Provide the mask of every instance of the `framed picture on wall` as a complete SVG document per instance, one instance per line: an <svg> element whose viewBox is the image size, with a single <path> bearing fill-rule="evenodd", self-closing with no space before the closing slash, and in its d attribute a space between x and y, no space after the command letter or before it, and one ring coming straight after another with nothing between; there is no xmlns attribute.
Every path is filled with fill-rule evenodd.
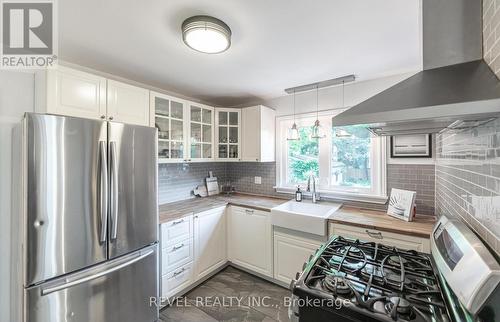
<svg viewBox="0 0 500 322"><path fill-rule="evenodd" d="M414 135L398 135L390 137L390 144L391 158L432 158L432 136L429 134L416 134Z"/></svg>

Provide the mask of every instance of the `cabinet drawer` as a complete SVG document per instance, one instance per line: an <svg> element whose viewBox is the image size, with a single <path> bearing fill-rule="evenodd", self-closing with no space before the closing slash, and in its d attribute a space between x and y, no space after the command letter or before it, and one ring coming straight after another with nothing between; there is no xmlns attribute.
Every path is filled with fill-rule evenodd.
<svg viewBox="0 0 500 322"><path fill-rule="evenodd" d="M162 276L161 281L161 297L166 298L170 297L181 291L192 283L193 269L193 264L192 262Z"/></svg>
<svg viewBox="0 0 500 322"><path fill-rule="evenodd" d="M171 221L161 225L161 242L162 248L164 248L190 238L192 238L193 216L191 215L175 220Z"/></svg>
<svg viewBox="0 0 500 322"><path fill-rule="evenodd" d="M162 248L161 255L161 274L164 275L187 263L193 261L193 242L191 238L181 242Z"/></svg>
<svg viewBox="0 0 500 322"><path fill-rule="evenodd" d="M375 242L390 246L393 246L402 249L406 249L429 253L430 251L430 243L429 239L383 231L339 224L330 223L330 235L336 235L353 239L359 239L364 241Z"/></svg>

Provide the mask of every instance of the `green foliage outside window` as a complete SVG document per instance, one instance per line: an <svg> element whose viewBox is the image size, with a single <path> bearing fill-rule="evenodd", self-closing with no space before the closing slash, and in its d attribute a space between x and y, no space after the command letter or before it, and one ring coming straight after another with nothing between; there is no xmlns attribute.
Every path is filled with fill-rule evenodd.
<svg viewBox="0 0 500 322"><path fill-rule="evenodd" d="M342 173L343 179L340 185L345 186L358 186L367 187L371 186L370 161L371 134L365 126L359 125L350 126L335 128L332 129L332 137L333 151L337 151L332 156L332 164L337 166L332 171L335 176L335 171Z"/></svg>
<svg viewBox="0 0 500 322"><path fill-rule="evenodd" d="M300 127L299 132L300 140L294 141L288 141L289 175L289 181L292 183L298 183L307 181L308 177L313 173L317 178L319 175L319 160L318 162L319 151L318 140L310 138L311 132L311 127Z"/></svg>

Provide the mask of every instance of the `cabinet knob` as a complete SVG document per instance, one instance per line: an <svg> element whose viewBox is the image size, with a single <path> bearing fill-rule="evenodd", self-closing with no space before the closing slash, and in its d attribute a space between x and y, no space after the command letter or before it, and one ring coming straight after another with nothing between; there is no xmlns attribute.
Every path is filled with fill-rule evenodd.
<svg viewBox="0 0 500 322"><path fill-rule="evenodd" d="M110 115L109 120L113 120L113 117L111 116Z"/></svg>
<svg viewBox="0 0 500 322"><path fill-rule="evenodd" d="M107 117L105 115L101 115L100 117L101 119L105 119Z"/></svg>

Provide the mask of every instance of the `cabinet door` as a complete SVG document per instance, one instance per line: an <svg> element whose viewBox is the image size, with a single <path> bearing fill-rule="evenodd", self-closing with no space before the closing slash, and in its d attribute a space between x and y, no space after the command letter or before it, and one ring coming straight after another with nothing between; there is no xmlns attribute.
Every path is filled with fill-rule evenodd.
<svg viewBox="0 0 500 322"><path fill-rule="evenodd" d="M276 233L275 231L274 238L274 278L288 285L290 284L291 280L295 279L297 272L301 272L303 265L316 251L320 247L321 243L320 241L309 240L286 234Z"/></svg>
<svg viewBox="0 0 500 322"><path fill-rule="evenodd" d="M230 207L228 215L228 230L229 240L228 244L229 252L228 257L231 262L267 276L272 277L272 228L270 218L270 213L256 210L237 207Z"/></svg>
<svg viewBox="0 0 500 322"><path fill-rule="evenodd" d="M194 103L189 103L189 157L189 161L209 161L213 160L214 124L214 108L203 105Z"/></svg>
<svg viewBox="0 0 500 322"><path fill-rule="evenodd" d="M149 126L149 91L145 89L112 80L107 80L107 113L108 119L118 122Z"/></svg>
<svg viewBox="0 0 500 322"><path fill-rule="evenodd" d="M158 157L160 163L173 162L178 162L187 161L187 152L185 143L186 135L186 119L185 102L174 97L152 92L150 100L151 110L154 115L154 125L158 130Z"/></svg>
<svg viewBox="0 0 500 322"><path fill-rule="evenodd" d="M240 146L241 138L241 131L240 127L241 123L241 110L233 108L216 109L216 126L217 124L216 137L217 144L216 151L216 155L217 159L231 161L237 161L241 159L241 144Z"/></svg>
<svg viewBox="0 0 500 322"><path fill-rule="evenodd" d="M198 214L194 216L194 241L195 263L195 279L197 280L207 275L225 264L227 260L226 251L226 235L225 212L225 207Z"/></svg>
<svg viewBox="0 0 500 322"><path fill-rule="evenodd" d="M106 118L106 79L98 76L64 67L58 67L58 69L47 71L47 102L46 111L49 113L62 115L88 118L95 119L102 119Z"/></svg>
<svg viewBox="0 0 500 322"><path fill-rule="evenodd" d="M260 161L261 139L261 129L260 108L259 106L255 106L242 109L242 161Z"/></svg>

